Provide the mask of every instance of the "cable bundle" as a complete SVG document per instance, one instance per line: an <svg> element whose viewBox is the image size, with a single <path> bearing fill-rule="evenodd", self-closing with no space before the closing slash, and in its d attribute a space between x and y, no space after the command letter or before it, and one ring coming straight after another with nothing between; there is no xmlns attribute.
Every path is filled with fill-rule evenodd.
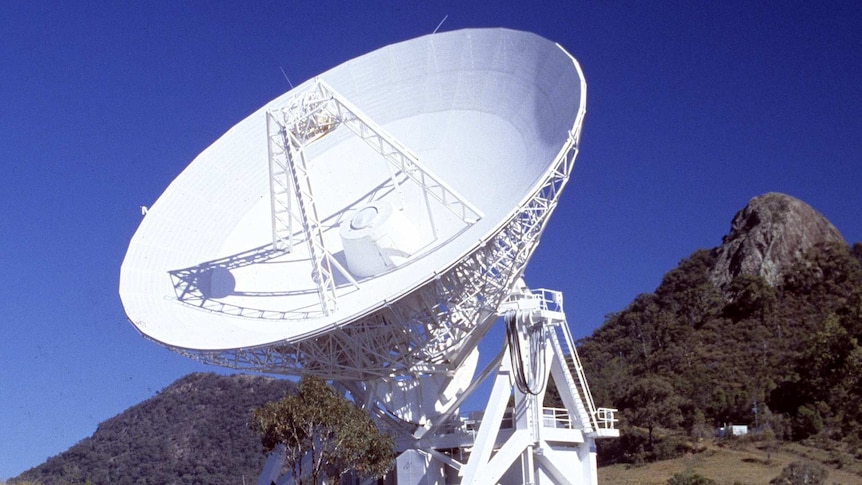
<svg viewBox="0 0 862 485"><path fill-rule="evenodd" d="M517 387L523 394L538 395L546 386L545 358L545 329L543 324L534 324L531 313L514 311L510 311L504 316L507 333L507 340L510 350L511 361ZM522 347L522 338L519 328L523 328L527 339L530 374L528 379Z"/></svg>

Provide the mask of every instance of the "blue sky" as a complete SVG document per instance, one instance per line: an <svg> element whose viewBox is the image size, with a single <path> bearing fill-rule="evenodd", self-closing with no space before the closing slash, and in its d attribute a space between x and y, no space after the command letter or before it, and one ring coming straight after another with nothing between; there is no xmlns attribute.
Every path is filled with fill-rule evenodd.
<svg viewBox="0 0 862 485"><path fill-rule="evenodd" d="M141 217L139 205L151 205L173 178L203 149L234 124L288 88L281 67L295 84L364 52L431 32L448 15L440 30L500 26L535 32L564 46L580 61L588 83L587 114L579 156L572 179L527 271L528 285L562 290L575 336L588 335L608 313L623 309L637 294L654 290L664 273L696 249L718 246L733 216L751 197L773 190L803 199L833 222L849 242L862 241L862 9L856 2L517 2L496 4L462 1L448 2L61 2L11 1L0 7L0 354L0 479L14 476L92 434L98 423L143 400L189 371L210 370L141 338L126 320L117 293L119 266Z"/></svg>

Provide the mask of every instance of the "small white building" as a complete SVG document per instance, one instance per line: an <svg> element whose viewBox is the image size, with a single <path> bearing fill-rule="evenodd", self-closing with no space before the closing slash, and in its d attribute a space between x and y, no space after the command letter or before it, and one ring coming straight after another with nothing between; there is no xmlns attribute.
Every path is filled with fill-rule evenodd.
<svg viewBox="0 0 862 485"><path fill-rule="evenodd" d="M727 425L718 428L718 437L735 436L742 436L747 435L749 431L747 425Z"/></svg>

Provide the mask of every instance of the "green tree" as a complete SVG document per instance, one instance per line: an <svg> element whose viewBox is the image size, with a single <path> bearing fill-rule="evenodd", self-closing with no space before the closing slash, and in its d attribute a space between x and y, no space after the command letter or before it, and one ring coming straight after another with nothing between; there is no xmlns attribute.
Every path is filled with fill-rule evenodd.
<svg viewBox="0 0 862 485"><path fill-rule="evenodd" d="M264 451L268 453L280 445L284 446L287 463L297 483L318 483L325 478L336 484L344 474L352 470L360 477L381 477L392 467L394 460L394 445L391 437L379 431L367 413L339 394L321 379L311 376L304 376L300 381L296 393L276 402L271 402L252 410L249 427L260 435ZM303 470L304 457L310 469ZM310 482L303 482L306 476L310 476Z"/></svg>
<svg viewBox="0 0 862 485"><path fill-rule="evenodd" d="M857 338L851 335L836 315L829 315L825 318L821 330L812 336L807 347L803 352L799 368L801 393L812 406L827 411L827 417L832 424L843 427L847 434L859 434L861 415L858 404L862 398L862 349ZM808 418L800 412L798 418ZM806 409L811 414L817 412L810 409ZM817 432L820 428L809 431Z"/></svg>
<svg viewBox="0 0 862 485"><path fill-rule="evenodd" d="M736 277L729 283L727 291L730 302L722 309L725 315L735 321L753 317L762 321L768 315L772 313L777 303L777 290L773 287L761 276L743 274Z"/></svg>
<svg viewBox="0 0 862 485"><path fill-rule="evenodd" d="M682 414L680 408L680 400L675 394L673 387L665 378L654 375L647 375L634 381L627 391L622 402L624 415L632 425L646 427L648 431L650 450L654 448L654 429L659 426L668 427L677 427L682 421Z"/></svg>

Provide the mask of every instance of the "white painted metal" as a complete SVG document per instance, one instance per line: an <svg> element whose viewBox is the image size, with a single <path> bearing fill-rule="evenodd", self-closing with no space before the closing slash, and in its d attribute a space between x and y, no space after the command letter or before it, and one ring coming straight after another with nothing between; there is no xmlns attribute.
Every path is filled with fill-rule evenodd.
<svg viewBox="0 0 862 485"><path fill-rule="evenodd" d="M454 189L441 178L433 174L410 150L363 113L348 100L320 79L317 79L318 87L322 93L330 98L331 102L328 106L332 117L355 133L391 165L390 169L395 169L418 185L424 196L434 198L468 225L474 223L483 217L482 212ZM400 186L390 170L390 176L400 195Z"/></svg>
<svg viewBox="0 0 862 485"><path fill-rule="evenodd" d="M302 228L301 238L305 241L311 267L311 276L316 286L322 315L327 317L336 310L336 282L332 269L336 264L331 254L327 251L323 235L323 230L313 193L308 164L305 154L305 144L325 134L331 128L329 124L322 128L317 122L311 131L307 126L301 131L297 128L288 126L267 112L267 134L271 147L275 144L280 149L275 151L270 148L270 163L272 207L281 206L283 197L278 197L279 193L288 195L288 202L285 209L272 209L272 224L274 229L273 250L277 251L282 248L293 249L293 234L275 229L282 226L281 222L283 217L287 217L288 221L298 220ZM277 183L281 173L287 174L288 186L294 190L281 190L281 185ZM291 209L290 199L296 200L296 215ZM314 109L308 118L316 119L319 111ZM277 154L286 155L286 162L282 162ZM289 222L286 229L293 230ZM280 137L276 143L272 141ZM285 210L290 213L285 216Z"/></svg>
<svg viewBox="0 0 862 485"><path fill-rule="evenodd" d="M395 174L410 221L417 221L424 245L408 262L382 274L356 279L358 286L332 270L337 306L328 316L320 310L320 296L304 243L287 252L274 247L268 153L279 144L267 139L267 112L290 106L291 99L319 85L313 79L271 102L227 132L188 166L150 209L133 238L121 269L120 294L130 320L149 338L207 362L290 373L302 373L309 361L327 377L348 379L450 369L469 352L464 343L475 346L504 293L523 270L570 171L576 152L585 99L585 85L576 62L562 48L535 35L500 29L440 33L389 46L336 67L318 77L345 101L336 106L352 106L417 158L425 171L415 172L409 162L398 162ZM335 129L306 146L309 177L325 250L343 266L339 224L367 202L382 200L401 206L388 163L378 163L382 156L349 130ZM455 216L447 194L463 194L459 207L485 217ZM420 174L435 174L436 180L420 181ZM300 223L283 231L301 234ZM326 119L311 117L325 128ZM275 191L296 192L285 185Z"/></svg>
<svg viewBox="0 0 862 485"><path fill-rule="evenodd" d="M132 240L120 272L120 294L130 320L145 336L189 357L226 367L285 374L311 373L340 382L399 434L403 449L415 449L421 457L477 479L510 470L503 480L555 480L573 470L555 460L556 447L548 447L541 436L584 444L601 435L597 415L576 358L574 375L568 371L561 342L574 352L571 336L542 326L543 339L524 329L523 337L543 351L546 361L535 360L527 375L549 374L572 394L564 400L571 429L548 431L534 391L545 387L534 378L516 400L515 431L494 429L487 416L502 420L506 410L490 405L477 436L452 430L459 407L482 379L494 375L505 396L512 364L503 354L472 379L476 347L502 310L542 304L517 283L568 180L576 157L585 108L586 86L577 62L561 47L532 34L501 29L441 33L391 45L338 66L280 96L235 126L195 159L152 206ZM577 462L587 477L594 469L593 453L579 444ZM465 463L442 449L473 449L473 456ZM523 297L505 300L515 286ZM485 456L499 442L506 444L499 452Z"/></svg>
<svg viewBox="0 0 862 485"><path fill-rule="evenodd" d="M596 412L588 413L586 409L595 409L585 379L576 384L574 375L583 375L576 349L572 346L565 353L557 338L557 328L569 330L562 307L561 293L547 290L537 290L535 294L522 292L502 306L519 315L517 331L529 334L523 326L539 324L547 330L544 334L533 333L541 340L547 375L538 377L550 377L555 382L565 409L561 410L543 409L541 405L547 386L547 379L543 379L536 393L525 393L516 385L515 366L520 364L507 358L501 360L488 406L468 462L463 469L463 483L480 484L513 483L558 484L596 484L595 439L618 436L618 432L615 428L614 410L602 409L600 422ZM510 392L514 394L514 431L507 435L501 435L502 410ZM511 350L511 339L505 352ZM523 348L531 348L528 342Z"/></svg>
<svg viewBox="0 0 862 485"><path fill-rule="evenodd" d="M537 244L546 219L556 205L559 194L568 177L577 151L574 140L570 140L553 170L549 171L540 188L525 207L520 207L507 225L463 260L406 296L391 302L379 310L346 326L334 328L321 335L296 342L280 342L271 346L213 351L174 348L179 352L206 362L234 368L290 373L311 369L328 379L345 380L362 380L419 372L449 372L474 348L496 316L496 309L525 266L528 258ZM262 320L267 318L266 312L251 309L226 307L226 303L205 301L190 290L183 295L189 303L223 313L244 313Z"/></svg>

